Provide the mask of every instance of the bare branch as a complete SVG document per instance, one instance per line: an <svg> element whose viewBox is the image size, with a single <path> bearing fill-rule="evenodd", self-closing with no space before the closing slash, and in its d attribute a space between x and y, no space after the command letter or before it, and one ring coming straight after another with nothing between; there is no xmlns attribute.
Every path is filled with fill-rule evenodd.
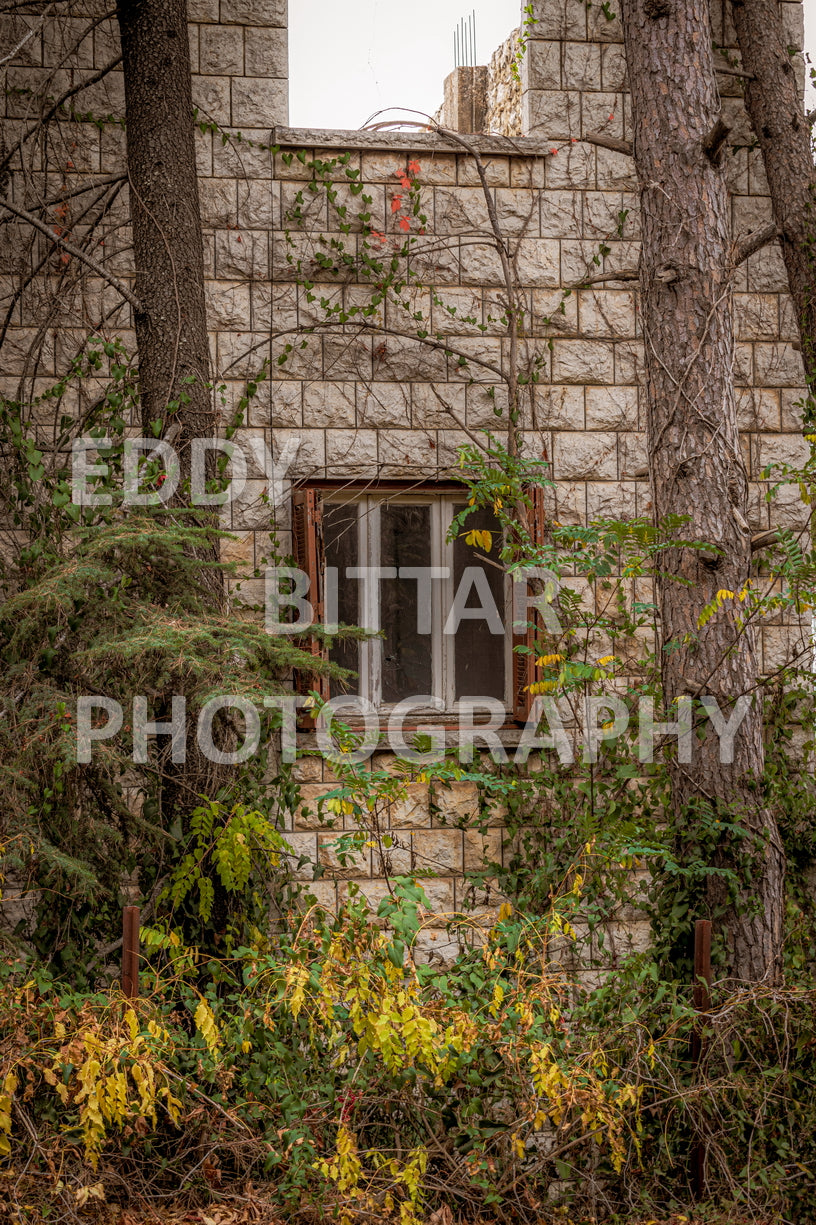
<svg viewBox="0 0 816 1225"><path fill-rule="evenodd" d="M731 129L720 116L714 124L702 142L703 152L711 163L716 166L720 165L725 144Z"/></svg>
<svg viewBox="0 0 816 1225"><path fill-rule="evenodd" d="M740 78L744 80L752 80L756 79L754 75L742 69L736 69L728 67L721 67L717 65L714 70L718 74Z"/></svg>
<svg viewBox="0 0 816 1225"><path fill-rule="evenodd" d="M633 147L631 142L607 136L602 133L587 133L581 139L586 142L631 156L633 155Z"/></svg>
<svg viewBox="0 0 816 1225"><path fill-rule="evenodd" d="M38 33L53 8L53 4L49 4L42 14L38 23L31 26L21 40L4 56L0 60L0 65L5 64L14 59L19 52L34 35Z"/></svg>
<svg viewBox="0 0 816 1225"><path fill-rule="evenodd" d="M127 177L125 173L111 175L84 183L74 189L62 191L56 195L44 201L37 203L34 207L38 210L55 205L58 205L69 199L79 196L95 189L103 188L124 182Z"/></svg>
<svg viewBox="0 0 816 1225"><path fill-rule="evenodd" d="M0 164L0 173L6 169L15 153L20 149L22 145L44 125L49 122L65 103L73 96L100 81L121 63L121 54L91 76L78 82L63 92L43 115L25 131L18 141L7 150Z"/></svg>
<svg viewBox="0 0 816 1225"><path fill-rule="evenodd" d="M109 284L116 289L135 310L141 310L139 301L127 286L109 273L102 264L76 246L57 234L45 223L33 214L3 199L2 207L24 220L42 233L53 242L84 263Z"/></svg>
<svg viewBox="0 0 816 1225"><path fill-rule="evenodd" d="M754 535L751 539L751 551L755 552L770 546L778 542L779 537L776 529L764 531Z"/></svg>
<svg viewBox="0 0 816 1225"><path fill-rule="evenodd" d="M779 237L779 230L775 222L770 222L765 225L743 237L734 244L732 259L732 266L735 268L739 266L750 256Z"/></svg>
<svg viewBox="0 0 816 1225"><path fill-rule="evenodd" d="M568 287L571 289L578 289L587 286L604 282L625 281L635 281L639 279L639 270L636 268L624 268L616 271L606 272L583 278Z"/></svg>

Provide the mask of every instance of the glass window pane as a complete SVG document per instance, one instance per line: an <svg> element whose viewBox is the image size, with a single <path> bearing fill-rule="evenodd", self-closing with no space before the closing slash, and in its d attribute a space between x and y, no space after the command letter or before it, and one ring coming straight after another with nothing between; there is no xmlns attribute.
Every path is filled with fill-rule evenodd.
<svg viewBox="0 0 816 1225"><path fill-rule="evenodd" d="M505 700L505 633L492 633L488 618L505 625L505 579L503 571L484 561L485 557L498 562L501 540L501 527L494 514L488 508L480 508L469 515L465 522L465 533L475 530L488 530L494 535L490 554L480 547L466 544L463 536L458 536L453 545L454 592L459 592L463 579L467 597L464 601L464 609L478 609L483 605L487 611L478 619L460 619L454 642L456 698L483 696ZM482 570L484 579L465 572L471 567ZM456 505L454 513L461 511L464 507Z"/></svg>
<svg viewBox="0 0 816 1225"><path fill-rule="evenodd" d="M380 589L380 624L386 635L382 647L382 701L392 703L407 697L432 693L432 634L418 632L420 608L418 594L421 585L416 578L382 579ZM429 505L410 505L398 503L383 503L380 509L381 539L380 563L382 567L431 567L430 510Z"/></svg>
<svg viewBox="0 0 816 1225"><path fill-rule="evenodd" d="M360 625L359 603L361 583L357 580L346 578L346 569L358 566L358 529L359 505L355 503L325 503L323 514L323 536L326 568L336 567L337 609L337 622L349 625ZM335 640L329 654L331 661L359 673L359 644L352 640ZM341 693L359 693L359 679L352 679L343 684L333 679L330 690L332 697ZM324 586L328 598L328 582Z"/></svg>

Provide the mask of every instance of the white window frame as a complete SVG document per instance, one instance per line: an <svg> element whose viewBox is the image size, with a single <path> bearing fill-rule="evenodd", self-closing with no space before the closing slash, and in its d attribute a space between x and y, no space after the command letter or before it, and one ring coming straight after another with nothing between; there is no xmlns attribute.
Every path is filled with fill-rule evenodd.
<svg viewBox="0 0 816 1225"><path fill-rule="evenodd" d="M359 582L360 627L375 631L380 629L379 585L371 574L380 566L380 508L387 503L430 506L431 568L448 570L447 577L434 580L431 585L432 611L431 649L432 657L432 696L442 702L444 710L418 706L414 708L416 716L436 718L457 714L459 706L455 693L455 635L445 635L442 630L454 599L453 543L446 540L456 505L465 502L466 492L386 492L327 490L323 493L324 504L356 505L360 508L357 517L358 570L362 577L346 580ZM383 638L359 642L359 695L386 715L397 704L382 702L381 691ZM504 607L499 609L504 625L504 705L507 716L512 719L512 678L513 674L512 633L512 579L506 574L504 578Z"/></svg>

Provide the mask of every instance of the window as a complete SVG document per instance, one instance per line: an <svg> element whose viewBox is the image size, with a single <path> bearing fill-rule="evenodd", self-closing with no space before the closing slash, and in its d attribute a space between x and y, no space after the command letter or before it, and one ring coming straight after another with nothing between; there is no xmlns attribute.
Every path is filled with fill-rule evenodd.
<svg viewBox="0 0 816 1225"><path fill-rule="evenodd" d="M454 515L464 507L462 490L299 490L294 497L295 560L310 578L310 591L318 592L316 617L327 625L343 623L383 632L381 637L367 641L335 641L329 658L359 675L344 687L332 682L330 696L353 692L385 711L403 699L432 698L429 708L454 713L460 700L487 697L501 702L512 717L526 719L533 661L529 646L531 632L513 637L513 584L499 562L501 527L491 511L483 508L468 517L466 528L492 533L491 550L447 538ZM300 688L314 687L314 680Z"/></svg>

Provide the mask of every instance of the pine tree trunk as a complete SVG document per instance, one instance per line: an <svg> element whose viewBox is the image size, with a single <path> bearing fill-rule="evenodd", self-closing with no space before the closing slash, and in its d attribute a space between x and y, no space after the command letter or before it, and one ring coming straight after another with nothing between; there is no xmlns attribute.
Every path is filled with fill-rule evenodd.
<svg viewBox="0 0 816 1225"><path fill-rule="evenodd" d="M711 49L712 39L707 0L624 0L622 11L634 122L634 150L639 182L643 238L640 271L642 325L645 344L649 464L656 520L679 514L690 518L679 534L704 548L677 547L664 555L658 593L663 641L661 672L667 710L683 694L714 694L727 718L734 698L752 691L759 673L754 631L739 633L730 601L700 630L697 615L720 588L739 593L749 576L750 538L747 526L747 476L741 455L734 400L729 207L718 124L720 109ZM764 770L760 704L751 708L736 737L733 764L721 763L718 738L708 720L703 720L704 739L695 739L691 766L671 759L672 790L678 818L693 823L693 813L705 804L758 835L752 890L730 904L718 877L710 887L709 904L722 910L731 976L751 981L778 974L782 930L784 859L773 820L749 781ZM736 847L724 837L716 853L717 867L733 867Z"/></svg>
<svg viewBox="0 0 816 1225"><path fill-rule="evenodd" d="M209 379L209 356L205 307L203 246L194 143L190 61L185 0L119 0L117 11L122 48L127 124L127 160L136 269L136 294L141 306L135 317L144 436L153 437L157 420L179 454L184 478L189 475L189 443L193 437L210 437L215 431ZM184 395L191 397L173 413L167 406Z"/></svg>
<svg viewBox="0 0 816 1225"><path fill-rule="evenodd" d="M189 504L191 440L217 434L210 379L204 280L203 242L197 178L186 0L117 0L117 15L121 40L126 110L127 162L136 271L136 296L141 307L135 313L143 436L151 438L159 434L173 446L180 463L180 485L169 507ZM215 794L218 770L202 755L188 719L186 764L173 765L167 750L162 754L161 815L167 827L178 810L184 811L195 794ZM226 596L223 572L215 567L219 551L217 541L192 547L191 553L204 564L198 573L203 597L214 611L222 609ZM204 507L183 520L187 526L218 527L217 511ZM159 718L170 719L170 693L156 699ZM215 475L210 461L205 475Z"/></svg>
<svg viewBox="0 0 816 1225"><path fill-rule="evenodd" d="M798 320L806 378L810 394L809 417L816 415L816 209L810 127L804 115L792 59L786 47L782 22L782 8L778 0L733 0L732 11L742 62L747 75L744 84L745 105L761 150L780 244Z"/></svg>

